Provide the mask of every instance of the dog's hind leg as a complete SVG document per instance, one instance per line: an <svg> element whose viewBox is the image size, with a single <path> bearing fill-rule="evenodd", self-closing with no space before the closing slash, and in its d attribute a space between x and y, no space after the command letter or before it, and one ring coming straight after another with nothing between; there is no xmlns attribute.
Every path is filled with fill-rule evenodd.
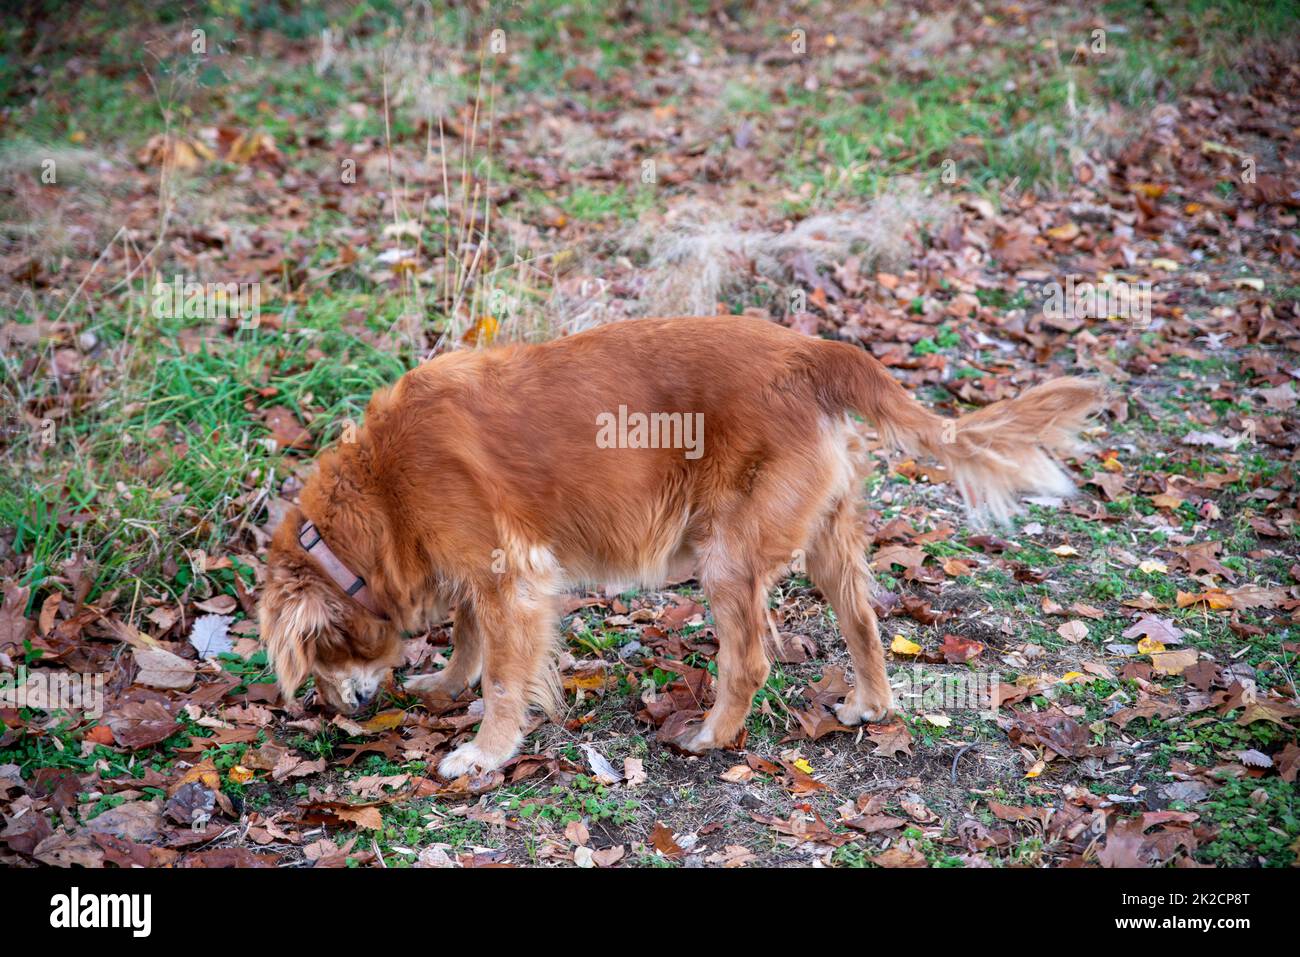
<svg viewBox="0 0 1300 957"><path fill-rule="evenodd" d="M870 602L871 574L867 562L865 537L857 525L851 499L845 496L834 506L814 540L808 555L808 567L810 578L831 604L850 652L856 682L848 698L836 708L838 719L845 725L884 719L894 713L893 697L886 673L877 619Z"/></svg>
<svg viewBox="0 0 1300 957"><path fill-rule="evenodd" d="M455 699L478 682L482 668L483 653L481 632L477 624L472 603L465 599L456 609L452 629L452 654L449 662L441 671L410 677L403 683L404 690L436 698L446 698Z"/></svg>
<svg viewBox="0 0 1300 957"><path fill-rule="evenodd" d="M514 755L522 742L529 704L540 703L550 714L557 714L562 700L554 660L556 617L553 596L505 583L475 596L475 625L481 636L482 656L481 692L484 704L484 718L474 739L458 748L440 762L439 773L449 779L471 772L486 772L498 767Z"/></svg>

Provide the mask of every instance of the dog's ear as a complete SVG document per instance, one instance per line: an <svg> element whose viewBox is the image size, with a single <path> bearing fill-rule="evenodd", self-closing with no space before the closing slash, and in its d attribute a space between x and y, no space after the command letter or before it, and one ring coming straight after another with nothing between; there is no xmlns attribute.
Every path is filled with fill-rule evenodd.
<svg viewBox="0 0 1300 957"><path fill-rule="evenodd" d="M285 700L289 702L314 669L317 641L330 627L330 605L328 599L308 576L299 578L291 573L283 577L273 573L265 588L259 609L259 631Z"/></svg>

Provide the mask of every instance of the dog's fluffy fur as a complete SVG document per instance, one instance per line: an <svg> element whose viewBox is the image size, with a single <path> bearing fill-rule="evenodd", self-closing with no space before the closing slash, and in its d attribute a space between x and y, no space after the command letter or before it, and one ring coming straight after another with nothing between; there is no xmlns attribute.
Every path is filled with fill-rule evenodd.
<svg viewBox="0 0 1300 957"><path fill-rule="evenodd" d="M769 667L763 644L769 585L799 555L834 609L851 654L856 686L837 712L845 724L883 718L894 710L869 585L865 538L855 519L863 448L850 413L861 413L893 444L943 463L974 513L1001 521L1013 512L1020 492L1068 493L1071 483L1051 455L1068 448L1101 397L1098 384L1068 377L952 421L922 408L876 359L848 344L808 338L766 321L732 317L625 321L541 345L455 352L427 362L372 398L358 441L329 450L271 543L260 628L285 693L290 695L313 673L327 702L346 712L369 700L400 653L401 635L441 621L454 606L453 655L445 670L406 682L424 694L454 696L481 679L486 714L476 737L442 761L444 776L495 768L516 753L531 702L554 713L561 703L553 660L559 594L576 583L656 584L694 571L710 601L719 640L717 704L679 743L696 751L733 743ZM679 448L602 448L597 444L598 417L618 410L704 415L704 454L692 460ZM346 597L297 542L303 517L311 518L337 556L367 580L386 621Z"/></svg>

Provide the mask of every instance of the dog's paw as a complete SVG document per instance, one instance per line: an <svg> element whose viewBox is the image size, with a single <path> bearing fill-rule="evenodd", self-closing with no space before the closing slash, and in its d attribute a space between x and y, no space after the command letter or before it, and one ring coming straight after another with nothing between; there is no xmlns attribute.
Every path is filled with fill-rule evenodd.
<svg viewBox="0 0 1300 957"><path fill-rule="evenodd" d="M711 727L707 720L701 724L686 728L671 739L671 744L683 751L694 754L702 754L711 750L720 749L738 750L743 747L745 733L743 729L727 737L719 733L716 726Z"/></svg>
<svg viewBox="0 0 1300 957"><path fill-rule="evenodd" d="M703 725L696 728L688 730L677 736L672 742L684 751L694 754L702 754L717 747L712 731Z"/></svg>
<svg viewBox="0 0 1300 957"><path fill-rule="evenodd" d="M852 727L865 722L879 722L892 719L895 715L896 710L891 696L882 703L870 704L862 704L854 702L851 698L840 704L836 705L834 709L838 720L842 725Z"/></svg>
<svg viewBox="0 0 1300 957"><path fill-rule="evenodd" d="M428 694L432 692L436 692L443 683L442 676L445 672L435 671L428 675L412 675L402 682L402 690L419 694Z"/></svg>
<svg viewBox="0 0 1300 957"><path fill-rule="evenodd" d="M494 757L484 752L478 744L472 741L457 748L441 761L438 768L440 774L444 779L453 780L463 775L478 776L497 769L509 756Z"/></svg>
<svg viewBox="0 0 1300 957"><path fill-rule="evenodd" d="M445 671L436 672L408 677L402 682L402 689L407 692L435 696L453 696L450 690L450 684Z"/></svg>

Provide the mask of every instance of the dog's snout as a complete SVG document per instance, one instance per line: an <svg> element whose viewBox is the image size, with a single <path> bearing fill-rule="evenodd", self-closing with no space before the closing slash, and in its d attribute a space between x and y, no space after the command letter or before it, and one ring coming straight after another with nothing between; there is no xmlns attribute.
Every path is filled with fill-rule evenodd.
<svg viewBox="0 0 1300 957"><path fill-rule="evenodd" d="M326 699L333 708L343 714L352 715L364 710L375 702L382 687L379 677L374 675L350 675L339 679L334 679L317 685L327 692Z"/></svg>

